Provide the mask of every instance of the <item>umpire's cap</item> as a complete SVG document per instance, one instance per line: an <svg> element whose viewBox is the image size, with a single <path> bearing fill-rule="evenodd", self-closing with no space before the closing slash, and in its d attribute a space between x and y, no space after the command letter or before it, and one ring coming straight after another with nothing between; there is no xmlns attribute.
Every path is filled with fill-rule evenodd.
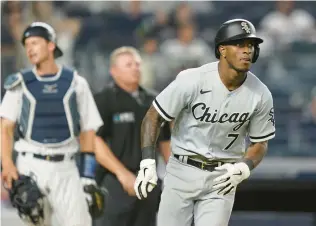
<svg viewBox="0 0 316 226"><path fill-rule="evenodd" d="M215 39L215 54L216 58L220 59L220 53L218 49L219 45L231 42L232 41L240 40L245 39L251 39L255 41L255 46L254 55L252 60L253 64L257 59L259 56L259 44L263 42L264 41L260 38L256 36L256 31L254 26L250 21L243 19L234 19L225 22L222 24L217 32Z"/></svg>
<svg viewBox="0 0 316 226"><path fill-rule="evenodd" d="M41 37L45 39L54 43L55 43L56 46L54 52L54 57L57 58L62 56L64 54L63 53L59 47L57 46L56 33L52 26L49 25L49 24L41 22L33 22L32 24L27 27L23 33L22 42L23 45L25 45L25 40L29 37L36 36Z"/></svg>

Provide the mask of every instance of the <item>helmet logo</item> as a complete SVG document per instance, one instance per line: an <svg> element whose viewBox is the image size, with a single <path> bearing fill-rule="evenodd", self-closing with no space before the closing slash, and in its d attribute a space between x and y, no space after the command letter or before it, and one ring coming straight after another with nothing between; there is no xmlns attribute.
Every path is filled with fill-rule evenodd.
<svg viewBox="0 0 316 226"><path fill-rule="evenodd" d="M250 34L251 33L251 29L250 28L246 22L241 22L241 26L243 31L244 29L246 33Z"/></svg>

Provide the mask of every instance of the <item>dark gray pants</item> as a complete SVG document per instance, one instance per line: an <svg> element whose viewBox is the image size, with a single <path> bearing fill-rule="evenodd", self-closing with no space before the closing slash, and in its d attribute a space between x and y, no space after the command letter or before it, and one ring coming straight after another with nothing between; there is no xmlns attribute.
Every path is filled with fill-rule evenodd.
<svg viewBox="0 0 316 226"><path fill-rule="evenodd" d="M156 226L156 216L158 209L160 198L161 190L160 183L156 187L149 195L147 199L143 200L138 200L137 197L133 197L129 196L123 189L120 183L115 176L111 174L107 174L104 178L101 185L108 189L109 193L109 198L108 198L103 216L95 220L94 221L94 226Z"/></svg>

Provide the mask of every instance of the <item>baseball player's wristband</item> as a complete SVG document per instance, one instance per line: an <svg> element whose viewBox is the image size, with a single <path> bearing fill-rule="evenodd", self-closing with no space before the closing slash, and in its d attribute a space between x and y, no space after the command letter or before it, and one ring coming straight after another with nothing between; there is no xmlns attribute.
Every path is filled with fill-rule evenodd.
<svg viewBox="0 0 316 226"><path fill-rule="evenodd" d="M155 148L152 146L147 146L149 147L144 147L142 150L142 159L155 159Z"/></svg>
<svg viewBox="0 0 316 226"><path fill-rule="evenodd" d="M80 152L80 153L79 172L81 177L84 177L94 179L95 177L96 166L97 164L95 157L95 154L91 152Z"/></svg>
<svg viewBox="0 0 316 226"><path fill-rule="evenodd" d="M255 166L254 165L253 161L250 159L244 158L239 161L237 162L243 162L248 166L250 171L253 169L254 169Z"/></svg>

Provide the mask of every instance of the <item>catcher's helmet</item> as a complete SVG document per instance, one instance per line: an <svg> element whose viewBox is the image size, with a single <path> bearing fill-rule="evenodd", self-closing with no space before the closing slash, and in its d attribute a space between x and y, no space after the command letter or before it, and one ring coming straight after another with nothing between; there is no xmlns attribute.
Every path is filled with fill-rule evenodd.
<svg viewBox="0 0 316 226"><path fill-rule="evenodd" d="M23 33L22 39L22 43L23 45L25 44L25 40L29 37L36 36L41 37L45 39L54 43L55 43L56 46L54 52L54 57L57 58L63 55L63 53L59 47L57 46L56 33L54 29L48 24L41 22L35 22L33 23L27 27Z"/></svg>
<svg viewBox="0 0 316 226"><path fill-rule="evenodd" d="M218 49L219 45L231 42L232 41L240 40L245 39L251 39L255 41L254 52L253 58L252 59L252 63L255 63L259 56L260 49L258 45L264 41L260 38L256 36L256 31L254 25L250 22L244 19L234 19L232 20L226 21L226 22L222 24L217 32L215 39L215 55L218 60L220 57L220 53Z"/></svg>

